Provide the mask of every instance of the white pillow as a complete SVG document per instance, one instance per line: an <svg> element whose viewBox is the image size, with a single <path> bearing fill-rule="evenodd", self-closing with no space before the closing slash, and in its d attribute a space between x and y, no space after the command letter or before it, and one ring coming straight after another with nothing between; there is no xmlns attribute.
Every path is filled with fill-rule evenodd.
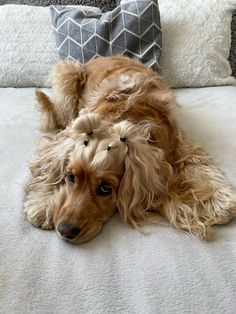
<svg viewBox="0 0 236 314"><path fill-rule="evenodd" d="M231 27L232 11L236 9L236 0L159 0L159 5L161 18L162 34L162 45L163 49L162 53L161 62L162 73L172 87L195 87L232 84L236 82L235 78L231 77L231 68L228 60L231 42Z"/></svg>
<svg viewBox="0 0 236 314"><path fill-rule="evenodd" d="M42 7L19 5L4 5L0 7L0 87L25 87L36 86L41 87L45 86L49 71L54 63L58 62L59 58L56 46L56 42L51 23L51 19L49 7ZM101 11L97 8L90 8L90 9L97 13Z"/></svg>

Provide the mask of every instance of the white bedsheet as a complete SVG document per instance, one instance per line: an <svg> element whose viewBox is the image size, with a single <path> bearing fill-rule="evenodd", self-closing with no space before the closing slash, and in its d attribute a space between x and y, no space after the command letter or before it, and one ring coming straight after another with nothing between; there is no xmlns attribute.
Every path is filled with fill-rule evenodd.
<svg viewBox="0 0 236 314"><path fill-rule="evenodd" d="M123 224L117 215L107 224L100 235L86 244L75 246L62 241L53 231L43 231L32 226L26 221L22 211L23 185L29 175L26 164L33 154L35 141L39 134L36 130L38 119L38 114L35 108L33 89L0 89L0 265L0 313L30 313L71 313L136 313L150 314L157 313L236 314L236 220L225 226L215 226L215 242L205 244L183 232L177 231L168 225L162 225L151 228L152 232L145 236ZM218 165L225 173L231 182L236 186L236 87L227 86L196 89L176 90L177 98L183 107L180 119L183 125L212 155Z"/></svg>

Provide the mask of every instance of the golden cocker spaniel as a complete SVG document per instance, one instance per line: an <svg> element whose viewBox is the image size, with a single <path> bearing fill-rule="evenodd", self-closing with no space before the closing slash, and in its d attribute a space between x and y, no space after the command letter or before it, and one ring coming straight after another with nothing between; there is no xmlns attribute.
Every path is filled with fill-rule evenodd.
<svg viewBox="0 0 236 314"><path fill-rule="evenodd" d="M236 215L236 195L233 189L213 163L205 151L188 139L178 125L176 117L178 107L172 92L163 79L150 69L138 62L122 56L101 57L82 65L78 62L66 60L55 65L50 76L53 94L52 99L41 91L35 92L42 113L41 130L52 133L43 139L38 150L38 157L30 165L32 177L26 188L25 212L30 223L45 229L55 228L61 237L74 243L80 243L89 240L99 233L106 221L118 210L124 222L139 229L148 222L155 222L158 213L166 218L173 226L186 230L202 239L210 239L210 226L214 224L226 224Z"/></svg>

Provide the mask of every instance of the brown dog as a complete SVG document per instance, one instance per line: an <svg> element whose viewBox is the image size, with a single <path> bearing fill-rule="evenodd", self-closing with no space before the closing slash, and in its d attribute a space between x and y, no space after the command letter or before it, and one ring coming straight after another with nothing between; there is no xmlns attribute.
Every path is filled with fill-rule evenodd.
<svg viewBox="0 0 236 314"><path fill-rule="evenodd" d="M25 210L28 219L31 223L44 229L50 229L54 227L63 238L78 243L90 240L101 230L104 223L118 210L123 220L138 229L149 221L154 221L157 213L167 218L173 226L189 231L202 239L209 239L209 227L213 224L226 224L236 213L236 200L235 193L230 185L212 163L208 155L200 148L186 138L176 121L177 104L171 91L160 76L140 63L121 56L115 57L98 58L83 65L73 61L62 61L54 66L50 78L53 90L52 99L40 91L35 92L42 114L42 131L55 132L40 145L37 159L31 163L32 180L28 183Z"/></svg>

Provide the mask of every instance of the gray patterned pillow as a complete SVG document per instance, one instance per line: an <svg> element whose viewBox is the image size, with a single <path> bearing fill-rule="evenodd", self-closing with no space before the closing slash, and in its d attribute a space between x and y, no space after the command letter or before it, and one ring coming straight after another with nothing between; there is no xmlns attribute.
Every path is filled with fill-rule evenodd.
<svg viewBox="0 0 236 314"><path fill-rule="evenodd" d="M101 8L103 11L107 11L112 9L115 8L117 0L7 0L3 3L12 4L24 4L34 6L41 6L60 5L87 5ZM0 2L1 4L1 0L0 0Z"/></svg>
<svg viewBox="0 0 236 314"><path fill-rule="evenodd" d="M114 10L96 16L92 15L80 8L76 8L60 6L51 6L52 21L56 37L59 54L62 59L69 58L79 60L82 64L98 56L125 55L140 61L159 72L160 70L159 62L161 54L161 41L160 18L157 0L122 0L118 6Z"/></svg>
<svg viewBox="0 0 236 314"><path fill-rule="evenodd" d="M236 10L233 15L231 27L232 35L232 39L231 46L230 55L229 59L232 70L232 74L235 78L236 76Z"/></svg>

